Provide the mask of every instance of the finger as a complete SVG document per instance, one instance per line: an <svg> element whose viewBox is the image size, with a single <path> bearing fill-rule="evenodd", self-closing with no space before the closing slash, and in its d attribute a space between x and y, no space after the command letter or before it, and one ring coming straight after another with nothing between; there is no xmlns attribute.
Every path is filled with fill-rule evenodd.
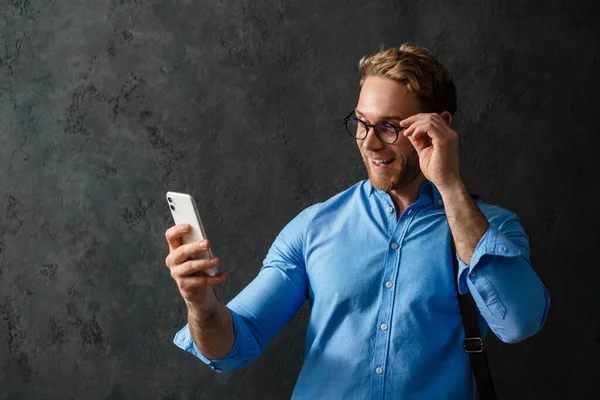
<svg viewBox="0 0 600 400"><path fill-rule="evenodd" d="M169 245L169 250L171 251L177 248L182 245L181 237L190 231L191 227L189 224L179 224L170 228L165 232L165 236L167 241Z"/></svg>
<svg viewBox="0 0 600 400"><path fill-rule="evenodd" d="M419 132L418 128L417 130L415 130L413 134L407 136L409 140L417 152L419 156L423 150L428 147L430 147L430 140L428 136L422 136L424 135L416 136Z"/></svg>
<svg viewBox="0 0 600 400"><path fill-rule="evenodd" d="M215 258L196 260L189 260L181 264L176 266L171 269L171 274L175 279L185 277L193 276L197 274L202 273L206 270L210 269L215 268L220 264L220 259L216 257Z"/></svg>
<svg viewBox="0 0 600 400"><path fill-rule="evenodd" d="M166 262L167 266L172 267L183 263L193 256L206 251L210 248L210 243L206 240L199 241L183 245L172 251L167 258Z"/></svg>
<svg viewBox="0 0 600 400"><path fill-rule="evenodd" d="M458 137L457 133L453 130L442 120L441 121L435 120L430 123L430 126L427 132L428 135L431 139L431 144L436 147L443 148L454 145L457 141Z"/></svg>
<svg viewBox="0 0 600 400"><path fill-rule="evenodd" d="M206 286L219 284L225 281L228 277L228 272L223 272L213 276L194 276L181 279L177 283L180 290L189 294L193 294L194 291Z"/></svg>
<svg viewBox="0 0 600 400"><path fill-rule="evenodd" d="M414 132L417 127L417 124L411 124L409 127L405 128L403 132L401 133L406 137L411 136Z"/></svg>
<svg viewBox="0 0 600 400"><path fill-rule="evenodd" d="M423 134L427 132L426 123L425 123L421 121L414 123L402 133L405 137L409 137L414 136L415 139L420 139Z"/></svg>
<svg viewBox="0 0 600 400"><path fill-rule="evenodd" d="M430 115L432 115L432 119L435 121L438 126L443 127L449 127L449 124L443 119L441 115L437 113L434 113Z"/></svg>
<svg viewBox="0 0 600 400"><path fill-rule="evenodd" d="M175 265L181 264L193 257L208 250L211 246L207 240L202 240L187 244L181 246L174 252L175 256L173 260Z"/></svg>
<svg viewBox="0 0 600 400"><path fill-rule="evenodd" d="M427 119L429 120L416 122L409 128L404 133L405 136L414 136L415 139L420 139L421 137L428 136L433 139L441 139L449 136L445 131L448 129L440 125L439 121L431 119Z"/></svg>
<svg viewBox="0 0 600 400"><path fill-rule="evenodd" d="M441 116L437 113L420 113L407 118L399 123L400 125L407 128L416 124L420 124L430 122L434 123L438 128L442 129L448 126Z"/></svg>
<svg viewBox="0 0 600 400"><path fill-rule="evenodd" d="M424 148L432 146L434 137L439 139L445 135L440 132L440 128L438 122L434 122L429 114L427 118L418 122L414 123L403 133L411 142L419 154Z"/></svg>
<svg viewBox="0 0 600 400"><path fill-rule="evenodd" d="M428 115L424 113L420 113L411 116L403 120L399 123L401 127L405 127L406 128L410 126L415 122L420 120L426 117Z"/></svg>

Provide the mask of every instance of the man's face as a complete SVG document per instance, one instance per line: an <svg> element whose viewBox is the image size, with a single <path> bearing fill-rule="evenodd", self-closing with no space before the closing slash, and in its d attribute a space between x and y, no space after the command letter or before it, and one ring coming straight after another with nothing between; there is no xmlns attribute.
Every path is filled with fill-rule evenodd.
<svg viewBox="0 0 600 400"><path fill-rule="evenodd" d="M367 169L372 186L376 189L386 191L401 189L420 175L419 159L416 151L408 139L403 136L401 130L397 141L392 144L384 144L377 138L373 129L371 127L366 138L362 140L357 139L357 143ZM373 125L379 122L387 122L399 127L400 121L419 112L419 104L418 99L414 93L410 92L402 85L390 79L376 76L367 77L362 87L356 109L356 114L358 118Z"/></svg>

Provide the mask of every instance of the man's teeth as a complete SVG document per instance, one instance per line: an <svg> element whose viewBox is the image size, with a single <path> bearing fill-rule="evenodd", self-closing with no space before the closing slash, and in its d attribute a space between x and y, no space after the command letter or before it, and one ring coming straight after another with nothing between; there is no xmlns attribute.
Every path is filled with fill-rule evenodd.
<svg viewBox="0 0 600 400"><path fill-rule="evenodd" d="M373 163L378 164L376 165L388 164L392 162L393 161L393 157L392 159L385 159L387 160L379 159L372 159Z"/></svg>

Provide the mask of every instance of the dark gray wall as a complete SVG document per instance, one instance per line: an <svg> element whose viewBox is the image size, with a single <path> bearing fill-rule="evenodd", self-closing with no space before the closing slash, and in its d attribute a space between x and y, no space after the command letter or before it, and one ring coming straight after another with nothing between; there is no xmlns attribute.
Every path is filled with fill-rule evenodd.
<svg viewBox="0 0 600 400"><path fill-rule="evenodd" d="M598 173L599 5L593 1L358 1L146 1L140 0L78 1L1 0L0 17L0 399L137 398L191 399L288 398L301 365L307 309L269 346L261 358L242 371L218 375L171 344L172 336L185 322L185 309L163 262L168 250L162 235L171 222L163 197L166 190L189 191L197 198L210 237L232 279L217 289L222 300L229 300L253 278L277 232L304 207L329 197L365 177L359 155L339 121L354 106L358 91L356 64L361 55L408 41L430 48L450 68L459 89L459 107L454 126L461 136L461 169L470 190L519 214L531 239L533 265L553 296L546 328L536 337L516 345L501 344L495 337L489 338L492 369L502 399L565 399L590 397L600 392L597 361L600 357L600 269L594 253L598 245Z"/></svg>

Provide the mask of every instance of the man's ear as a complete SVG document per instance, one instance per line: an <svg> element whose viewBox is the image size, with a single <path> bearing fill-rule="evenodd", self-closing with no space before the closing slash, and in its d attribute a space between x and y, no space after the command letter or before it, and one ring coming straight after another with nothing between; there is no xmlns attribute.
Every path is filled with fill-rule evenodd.
<svg viewBox="0 0 600 400"><path fill-rule="evenodd" d="M448 126L450 126L452 119L452 115L447 111L442 111L444 112L440 113L441 118L445 121Z"/></svg>

